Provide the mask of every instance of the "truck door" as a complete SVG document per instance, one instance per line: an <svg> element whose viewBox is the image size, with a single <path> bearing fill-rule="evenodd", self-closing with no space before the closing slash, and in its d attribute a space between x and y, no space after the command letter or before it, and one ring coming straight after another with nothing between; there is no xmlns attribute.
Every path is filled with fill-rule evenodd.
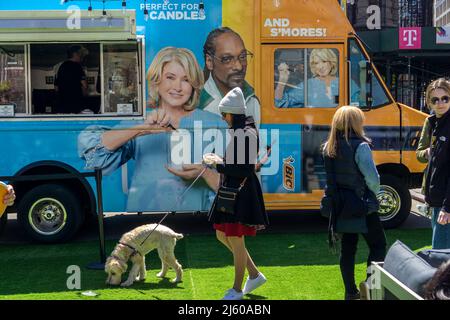
<svg viewBox="0 0 450 320"><path fill-rule="evenodd" d="M349 102L348 85L344 75L344 44L329 43L331 44L270 44L262 45L262 65L261 70L263 87L261 96L262 114L262 128L267 130L268 134L267 141L273 143L271 136L274 130L278 130L279 138L279 170L275 173L263 175L262 180L268 206L280 208L282 202L284 207L306 208L316 206L320 199L325 182L325 174L320 149L327 136L332 117L337 107ZM359 98L359 91L355 88L354 95L351 99L356 102Z"/></svg>

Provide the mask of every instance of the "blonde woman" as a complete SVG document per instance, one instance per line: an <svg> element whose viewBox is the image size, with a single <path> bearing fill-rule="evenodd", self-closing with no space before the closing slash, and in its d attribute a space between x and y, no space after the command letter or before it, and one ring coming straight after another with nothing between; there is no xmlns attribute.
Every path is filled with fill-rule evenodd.
<svg viewBox="0 0 450 320"><path fill-rule="evenodd" d="M337 110L333 118L330 132L327 140L324 145L323 151L327 176L327 185L326 192L333 197L337 196L334 190L342 188L354 190L359 197L369 199L369 210L367 215L363 214L357 219L344 219L345 211L334 217L332 226L337 232L342 234L340 261L340 267L345 289L345 300L359 299L360 294L355 284L354 270L355 266L355 258L358 241L358 233L362 234L369 248L368 265L373 261L384 261L386 246L385 234L378 215L378 203L376 196L379 190L379 176L373 160L369 144L371 140L365 135L363 127L364 121L364 114L360 109L350 106L343 106Z"/></svg>
<svg viewBox="0 0 450 320"><path fill-rule="evenodd" d="M311 50L309 62L309 67L313 76L308 79L307 88L308 91L306 107L333 107L338 106L334 98L339 96L338 58L334 49L322 48L324 49L315 49ZM275 91L275 105L280 108L299 107L305 107L304 82L299 83L296 87L285 90L290 76L289 66L283 62L278 65L279 76ZM359 90L352 90L353 94L351 101L357 103L359 96ZM352 81L352 88L356 88L357 84Z"/></svg>
<svg viewBox="0 0 450 320"><path fill-rule="evenodd" d="M432 245L433 249L450 249L450 141L450 81L441 78L434 81L427 87L426 94L426 100L428 105L435 113L427 119L429 122L431 135L429 148L425 149L428 155L428 164L425 176L425 201L431 208L432 215L431 220L433 233L432 238Z"/></svg>
<svg viewBox="0 0 450 320"><path fill-rule="evenodd" d="M183 48L167 47L159 51L150 65L147 78L149 91L150 104L154 109L142 123L130 127L129 123L122 123L111 131L106 128L88 128L80 136L79 141L82 157L86 159L86 167L91 168L102 168L104 174L108 174L119 168L131 159L135 159L134 173L128 193L127 211L208 211L214 196L213 189L217 188L219 178L217 173L208 169L203 173L202 177L182 199L180 197L189 185L200 173L202 169L201 164L184 164L177 169L171 166L172 151L171 142L171 135L175 133L188 133L191 150L194 154L194 147L204 147L202 142L194 144L192 131L194 127L194 122L201 123L203 130L221 128L226 128L226 123L217 115L196 109L203 84L203 74L192 52ZM201 163L202 150L199 150L200 159L193 159L192 154L188 155L192 163ZM187 152L189 148L182 151Z"/></svg>

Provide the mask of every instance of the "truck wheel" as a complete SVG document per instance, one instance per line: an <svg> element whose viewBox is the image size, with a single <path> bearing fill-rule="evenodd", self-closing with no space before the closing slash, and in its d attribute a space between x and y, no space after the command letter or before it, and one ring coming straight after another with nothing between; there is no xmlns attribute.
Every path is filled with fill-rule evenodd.
<svg viewBox="0 0 450 320"><path fill-rule="evenodd" d="M84 215L80 204L73 192L64 185L52 184L44 184L36 187L30 190L24 195L19 204L18 211L18 221L31 238L40 242L50 243L67 241L78 231L84 220Z"/></svg>
<svg viewBox="0 0 450 320"><path fill-rule="evenodd" d="M381 175L380 182L380 191L377 195L377 198L380 204L380 208L378 212L384 228L388 229L391 228L395 228L401 225L406 220L410 213L411 207L411 196L406 184L399 178L392 175L387 174L385 175Z"/></svg>

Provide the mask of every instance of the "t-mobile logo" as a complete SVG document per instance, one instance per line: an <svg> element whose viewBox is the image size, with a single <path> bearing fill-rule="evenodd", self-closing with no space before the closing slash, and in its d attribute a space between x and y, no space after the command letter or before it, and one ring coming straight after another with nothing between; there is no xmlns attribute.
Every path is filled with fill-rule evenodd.
<svg viewBox="0 0 450 320"><path fill-rule="evenodd" d="M403 41L408 43L405 45L409 47L415 46L414 45L414 44L417 40L417 31L415 30L404 30L403 35Z"/></svg>
<svg viewBox="0 0 450 320"><path fill-rule="evenodd" d="M421 28L414 27L416 28L400 28L399 33L399 48L402 49L420 49L421 47Z"/></svg>

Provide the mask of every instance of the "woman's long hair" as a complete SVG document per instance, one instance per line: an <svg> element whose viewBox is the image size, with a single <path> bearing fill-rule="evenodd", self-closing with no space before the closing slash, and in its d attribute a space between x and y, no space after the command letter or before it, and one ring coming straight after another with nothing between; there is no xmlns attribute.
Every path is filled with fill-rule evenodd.
<svg viewBox="0 0 450 320"><path fill-rule="evenodd" d="M363 112L359 108L351 106L343 106L337 110L333 117L330 132L327 140L323 146L323 150L325 155L331 158L335 158L337 154L337 142L339 137L343 136L348 143L350 136L355 136L369 143L370 143L370 139L366 136L363 128L365 117Z"/></svg>
<svg viewBox="0 0 450 320"><path fill-rule="evenodd" d="M235 130L239 129L243 129L245 127L246 119L246 115L238 114L232 114L232 124L231 129Z"/></svg>

